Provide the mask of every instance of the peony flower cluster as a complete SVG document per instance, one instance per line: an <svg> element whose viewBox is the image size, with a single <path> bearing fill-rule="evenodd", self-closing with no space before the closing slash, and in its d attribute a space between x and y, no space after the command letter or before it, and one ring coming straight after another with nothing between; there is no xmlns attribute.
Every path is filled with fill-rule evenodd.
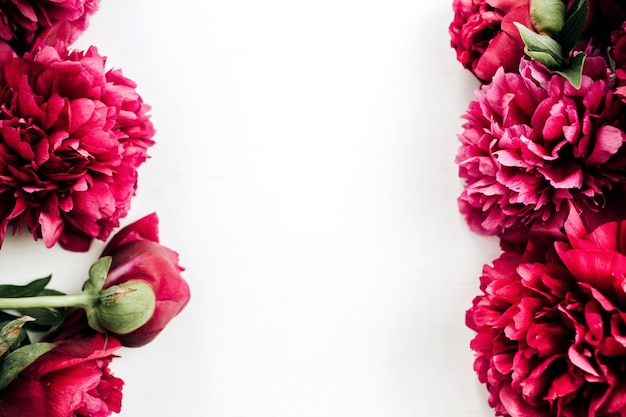
<svg viewBox="0 0 626 417"><path fill-rule="evenodd" d="M0 243L10 225L15 231L26 226L36 238L41 236L48 248L59 242L68 250L85 251L93 238L105 240L128 212L137 182L137 168L146 158L146 149L152 145L153 127L147 114L149 108L135 91L135 83L123 76L119 70L105 71L105 60L94 47L85 52L69 51L64 47L39 44L29 53L19 56L6 45L0 45L0 205Z"/></svg>
<svg viewBox="0 0 626 417"><path fill-rule="evenodd" d="M98 333L92 335L80 334L64 339L58 338L53 340L56 347L25 369L13 380L9 386L0 392L0 416L25 417L60 416L84 416L105 417L121 410L123 381L111 374L109 367L115 353L121 346L117 340Z"/></svg>
<svg viewBox="0 0 626 417"><path fill-rule="evenodd" d="M529 11L533 0L453 0L454 17L448 28L451 39L451 47L455 50L458 61L482 82L490 82L500 66L506 71L516 71L520 60L524 55L524 44L514 22L520 23L527 27L532 27L532 17ZM619 0L589 0L588 5L589 10L581 40L593 39L596 46L606 48L609 44L612 31L619 29L626 18L626 3ZM564 6L570 8L579 0L563 0ZM552 3L539 0L534 3Z"/></svg>
<svg viewBox="0 0 626 417"><path fill-rule="evenodd" d="M563 240L549 238L530 240L523 251L506 251L490 266L485 266L480 283L482 294L474 299L472 308L467 312L467 325L478 333L470 345L477 353L475 368L481 382L487 385L490 395L489 401L499 415L514 416L581 416L617 416L626 414L626 394L623 383L623 370L626 366L626 229L626 221L605 223L588 233L579 215L573 209L565 225L566 235Z"/></svg>
<svg viewBox="0 0 626 417"><path fill-rule="evenodd" d="M140 347L152 342L171 320L181 312L190 299L189 286L181 275L183 268L179 266L177 253L159 243L157 215L153 213L121 229L106 246L99 261L94 263L82 293L70 295L37 296L49 290L45 288L50 278L35 281L21 289L21 298L13 298L16 286L0 286L0 313L3 318L12 317L7 310L15 310L30 315L15 319L0 329L0 333L14 335L4 339L0 338L0 416L23 417L106 417L121 410L123 380L112 375L108 366L120 347ZM39 343L26 343L25 330L42 330L42 326L47 332Z"/></svg>
<svg viewBox="0 0 626 417"><path fill-rule="evenodd" d="M48 248L57 245L72 251L87 251L94 239L107 240L127 214L138 183L137 169L148 158L147 151L153 144L154 128L149 115L150 108L138 94L135 83L118 70L106 69L106 60L94 46L82 51L72 49L71 44L86 29L89 18L98 8L100 0L0 0L0 247L9 233L20 233L25 229ZM48 287L51 277L37 279L24 286L0 285L0 417L106 417L121 410L123 380L113 375L108 366L122 348L140 347L152 342L185 307L190 299L190 289L182 274L178 253L159 243L158 216L154 213L126 226L114 235L86 274L88 278L77 293L67 295Z"/></svg>
<svg viewBox="0 0 626 417"><path fill-rule="evenodd" d="M8 43L16 50L21 53L26 52L32 45L41 33L57 24L69 24L70 30L69 40L74 42L87 27L90 15L97 11L100 0L0 0L0 39Z"/></svg>
<svg viewBox="0 0 626 417"><path fill-rule="evenodd" d="M493 0L454 0L453 4L454 12L454 18L449 28L451 39L451 46L455 49L458 61L478 78L483 81L487 81L491 79L498 68L502 67L508 70L514 70L522 57L524 46L518 31L512 23L516 21L530 25L528 0L511 1Z"/></svg>
<svg viewBox="0 0 626 417"><path fill-rule="evenodd" d="M504 253L490 265L486 265L480 278L480 291L466 315L466 325L477 333L469 345L475 353L474 369L489 392L489 403L497 416L617 417L626 415L626 391L623 377L626 366L626 177L626 3L614 0L454 0L454 19L449 28L451 43L461 64L481 81L465 113L456 162L463 187L458 200L458 209L474 232L498 236Z"/></svg>
<svg viewBox="0 0 626 417"><path fill-rule="evenodd" d="M502 68L497 71L491 83L482 86L476 100L471 102L464 117L467 121L460 136L461 146L456 159L460 177L465 180L465 187L459 201L460 209L473 230L483 233L504 235L534 229L561 229L568 212L569 203L596 211L606 203L605 194L611 190L624 188L626 184L626 147L621 146L626 139L626 108L614 91L614 81L605 59L589 53L583 67L581 87L576 88L562 76L553 76L544 65L536 61L523 59L520 63L519 72L505 72Z"/></svg>

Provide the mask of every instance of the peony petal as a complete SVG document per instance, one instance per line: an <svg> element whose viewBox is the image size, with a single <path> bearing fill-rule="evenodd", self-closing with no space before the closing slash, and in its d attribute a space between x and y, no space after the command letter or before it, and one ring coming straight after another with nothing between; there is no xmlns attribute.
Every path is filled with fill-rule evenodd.
<svg viewBox="0 0 626 417"><path fill-rule="evenodd" d="M577 391L585 382L579 377L571 373L567 372L563 372L553 379L548 392L547 399L554 401L558 398L564 397Z"/></svg>
<svg viewBox="0 0 626 417"><path fill-rule="evenodd" d="M549 415L524 401L521 395L507 385L503 385L499 392L499 399L509 416L530 417L546 417Z"/></svg>
<svg viewBox="0 0 626 417"><path fill-rule="evenodd" d="M596 133L595 144L591 154L586 158L585 162L590 165L598 165L606 162L619 150L626 138L626 134L619 129L613 126L604 125L599 127Z"/></svg>
<svg viewBox="0 0 626 417"><path fill-rule="evenodd" d="M523 47L521 41L503 32L501 32L490 42L488 48L478 61L474 71L477 76L483 80L487 80L491 79L499 68L503 68L510 71L515 69L523 55Z"/></svg>
<svg viewBox="0 0 626 417"><path fill-rule="evenodd" d="M48 412L47 395L43 385L40 381L30 379L19 376L0 394L0 417L49 417Z"/></svg>
<svg viewBox="0 0 626 417"><path fill-rule="evenodd" d="M594 368L589 361L585 356L581 354L572 346L568 351L568 357L572 363L581 370L591 375L597 377L601 375L597 372Z"/></svg>
<svg viewBox="0 0 626 417"><path fill-rule="evenodd" d="M63 230L63 221L58 210L58 202L55 194L51 194L45 208L40 213L38 221L41 227L42 235L46 247L51 247L55 244Z"/></svg>
<svg viewBox="0 0 626 417"><path fill-rule="evenodd" d="M577 189L581 187L583 182L583 173L581 168L578 164L572 163L568 164L561 162L560 163L547 165L542 168L538 168L538 171L542 173L554 188L561 189L570 189L574 188Z"/></svg>
<svg viewBox="0 0 626 417"><path fill-rule="evenodd" d="M616 252L600 250L568 250L567 246L559 242L555 245L558 255L565 264L570 272L577 280L588 284L600 291L606 297L613 302L618 302L624 299L624 291L621 289L626 272L626 256L620 254Z"/></svg>

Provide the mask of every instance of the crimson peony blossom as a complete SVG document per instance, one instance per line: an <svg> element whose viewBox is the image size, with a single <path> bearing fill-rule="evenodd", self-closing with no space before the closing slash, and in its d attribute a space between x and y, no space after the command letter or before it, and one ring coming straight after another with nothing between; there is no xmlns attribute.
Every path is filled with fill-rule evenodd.
<svg viewBox="0 0 626 417"><path fill-rule="evenodd" d="M112 256L112 263L105 283L104 288L130 281L145 281L152 287L156 296L156 308L150 320L138 329L128 334L113 334L126 346L139 346L144 345L153 340L172 319L183 310L190 298L190 291L187 283L182 277L180 272L184 269L179 266L177 253L159 244L158 231L158 217L153 213L127 226L115 234L104 250L102 256Z"/></svg>
<svg viewBox="0 0 626 417"><path fill-rule="evenodd" d="M626 19L626 3L622 0L588 0L589 10L589 16L587 20L587 25L585 34L587 38L592 39L594 43L600 46L606 46L610 43L611 33L614 30L618 30Z"/></svg>
<svg viewBox="0 0 626 417"><path fill-rule="evenodd" d="M626 22L624 22L620 29L612 32L611 37L612 44L610 50L610 54L615 66L615 75L618 81L618 85L615 92L626 102Z"/></svg>
<svg viewBox="0 0 626 417"><path fill-rule="evenodd" d="M119 231L106 246L101 256L111 256L111 264L103 288L136 282L147 283L153 291L156 301L154 311L148 321L136 330L123 334L118 334L101 324L102 329L128 347L139 347L151 342L166 326L170 321L184 309L190 298L190 288L181 275L183 268L179 266L177 253L159 243L158 232L158 216L153 213L130 224ZM76 335L93 334L97 332L89 326L85 311L81 308L71 313L61 326L45 336L54 339L68 339ZM124 316L120 314L118 318L119 324L123 324Z"/></svg>
<svg viewBox="0 0 626 417"><path fill-rule="evenodd" d="M570 203L594 211L608 204L607 193L621 191L626 180L626 152L622 145L626 137L623 128L625 109L623 103L612 92L614 83L604 58L589 54L585 62L581 87L577 90L563 77L550 73L541 63L522 59L519 73L508 73L500 69L496 74L491 84L484 85L464 116L466 120L463 133L459 135L461 146L456 159L460 177L465 180L465 187L459 199L459 207L472 229L480 233L512 236L522 235L529 230L559 231L567 215Z"/></svg>
<svg viewBox="0 0 626 417"><path fill-rule="evenodd" d="M524 252L506 252L490 266L485 266L481 278L481 295L475 298L466 316L466 324L477 333L470 345L476 354L474 367L481 381L489 390L489 402L499 416L524 417L530 416L595 417L614 417L626 415L626 234L626 221L605 223L588 233L576 210L572 209L565 225L566 237L562 241L540 240L530 241Z"/></svg>
<svg viewBox="0 0 626 417"><path fill-rule="evenodd" d="M478 332L471 345L477 353L475 367L481 381L487 384L490 394L490 403L502 416L617 416L626 414L626 386L623 380L623 370L626 365L626 339L624 330L626 315L626 222L605 223L588 234L576 212L572 210L566 225L567 238L564 242L530 241L524 253L506 252L491 267L485 266L481 280L482 295L476 298L467 315L467 326Z"/></svg>
<svg viewBox="0 0 626 417"><path fill-rule="evenodd" d="M23 57L19 57L5 44L0 44L0 244L4 239L7 227L12 226L14 232L26 226L35 238L42 237L47 248L58 242L65 248L77 251L87 250L92 239L106 239L128 211L137 183L137 167L147 158L146 151L153 143L154 130L147 113L149 109L135 90L136 85L118 70L105 71L105 60L94 47L84 52L66 50L60 42L54 47L41 43Z"/></svg>
<svg viewBox="0 0 626 417"><path fill-rule="evenodd" d="M455 49L458 61L483 82L489 82L499 67L503 67L507 72L516 71L520 60L524 54L524 46L518 30L512 22L518 22L531 29L529 10L529 0L453 0L454 18L449 27L449 33L451 37L451 46Z"/></svg>
<svg viewBox="0 0 626 417"><path fill-rule="evenodd" d="M113 376L108 367L114 353L121 345L115 338L89 332L85 334L76 334L68 339L51 339L57 346L39 358L12 381L6 389L0 391L0 417L105 417L120 411L121 407L123 381Z"/></svg>
<svg viewBox="0 0 626 417"><path fill-rule="evenodd" d="M70 41L75 40L86 28L88 24L88 19L98 8L100 0L0 0L0 38L8 43L20 53L26 52L35 41L38 35L48 28L58 23L67 22L71 29Z"/></svg>

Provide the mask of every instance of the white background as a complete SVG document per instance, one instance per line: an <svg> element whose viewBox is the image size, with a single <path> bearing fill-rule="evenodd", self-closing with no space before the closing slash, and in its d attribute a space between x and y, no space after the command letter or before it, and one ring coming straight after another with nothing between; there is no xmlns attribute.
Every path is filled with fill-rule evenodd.
<svg viewBox="0 0 626 417"><path fill-rule="evenodd" d="M151 159L141 166L138 192L124 225L155 210L160 215L161 242L179 252L192 290L192 302L150 346L123 350L113 364L115 374L126 381L122 417L164 416L219 417L458 417L492 416L485 390L473 372L473 355L468 346L472 333L464 325L464 315L477 291L482 264L491 262L499 253L496 240L471 234L457 210L456 198L462 188L454 162L462 115L478 84L455 60L447 31L452 15L452 1L412 0L177 0L101 0L101 7L76 47L96 46L109 63L137 82L140 94L151 105L157 143L150 151ZM97 241L87 255L47 249L27 236L7 240L0 255L0 274L5 283L54 273L53 288L76 291L104 244Z"/></svg>

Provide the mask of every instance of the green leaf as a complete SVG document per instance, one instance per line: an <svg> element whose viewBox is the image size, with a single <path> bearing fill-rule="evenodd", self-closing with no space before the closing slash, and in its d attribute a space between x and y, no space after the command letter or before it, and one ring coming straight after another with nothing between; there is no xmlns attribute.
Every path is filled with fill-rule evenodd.
<svg viewBox="0 0 626 417"><path fill-rule="evenodd" d="M548 36L535 33L518 22L514 22L525 45L525 51L528 56L544 64L550 69L557 68L563 64L562 46L555 40Z"/></svg>
<svg viewBox="0 0 626 417"><path fill-rule="evenodd" d="M536 52L530 51L525 49L525 53L531 58L543 64L548 68L552 70L553 69L561 67L563 62L560 60L557 61L552 55L542 52Z"/></svg>
<svg viewBox="0 0 626 417"><path fill-rule="evenodd" d="M32 317L24 316L6 323L0 330L0 357L6 353L14 344L20 340L22 333L22 329L26 322L35 320Z"/></svg>
<svg viewBox="0 0 626 417"><path fill-rule="evenodd" d="M51 279L51 275L46 277L35 280L23 286L13 285L0 285L0 298L14 298L29 297L38 295L47 286Z"/></svg>
<svg viewBox="0 0 626 417"><path fill-rule="evenodd" d="M66 308L25 308L17 310L21 314L33 317L36 321L28 323L25 327L30 330L41 331L45 331L50 328L61 324L70 309ZM65 295L62 292L51 289L45 289L36 296Z"/></svg>
<svg viewBox="0 0 626 417"><path fill-rule="evenodd" d="M15 377L22 371L30 365L41 356L55 347L54 343L45 343L41 342L21 347L8 354L0 367L0 391L6 388Z"/></svg>
<svg viewBox="0 0 626 417"><path fill-rule="evenodd" d="M91 265L89 272L89 279L84 283L83 290L92 294L97 295L102 289L108 273L112 260L111 256L107 256L99 259Z"/></svg>
<svg viewBox="0 0 626 417"><path fill-rule="evenodd" d="M582 8L585 7L588 9L588 0L573 0L570 6L567 11L567 16L565 17L569 17Z"/></svg>
<svg viewBox="0 0 626 417"><path fill-rule="evenodd" d="M582 75L584 63L586 57L586 53L580 53L574 57L568 65L563 68L559 70L553 71L567 79L576 89L580 88L582 80Z"/></svg>
<svg viewBox="0 0 626 417"><path fill-rule="evenodd" d="M33 308L29 309L22 309L18 311L21 313L33 317L37 320L26 326L28 330L44 331L51 327L54 327L61 324L66 316L68 309L50 308Z"/></svg>
<svg viewBox="0 0 626 417"><path fill-rule="evenodd" d="M612 58L611 53L607 52L605 58L607 61L611 70L612 76L615 77L616 63L614 59Z"/></svg>
<svg viewBox="0 0 626 417"><path fill-rule="evenodd" d="M2 326L2 324L5 324L20 317L6 312L4 311L0 311L0 326Z"/></svg>
<svg viewBox="0 0 626 417"><path fill-rule="evenodd" d="M566 54L573 48L580 39L582 33L588 16L589 9L587 0L580 0L571 7L562 30L558 33L558 37L562 46L563 50Z"/></svg>

